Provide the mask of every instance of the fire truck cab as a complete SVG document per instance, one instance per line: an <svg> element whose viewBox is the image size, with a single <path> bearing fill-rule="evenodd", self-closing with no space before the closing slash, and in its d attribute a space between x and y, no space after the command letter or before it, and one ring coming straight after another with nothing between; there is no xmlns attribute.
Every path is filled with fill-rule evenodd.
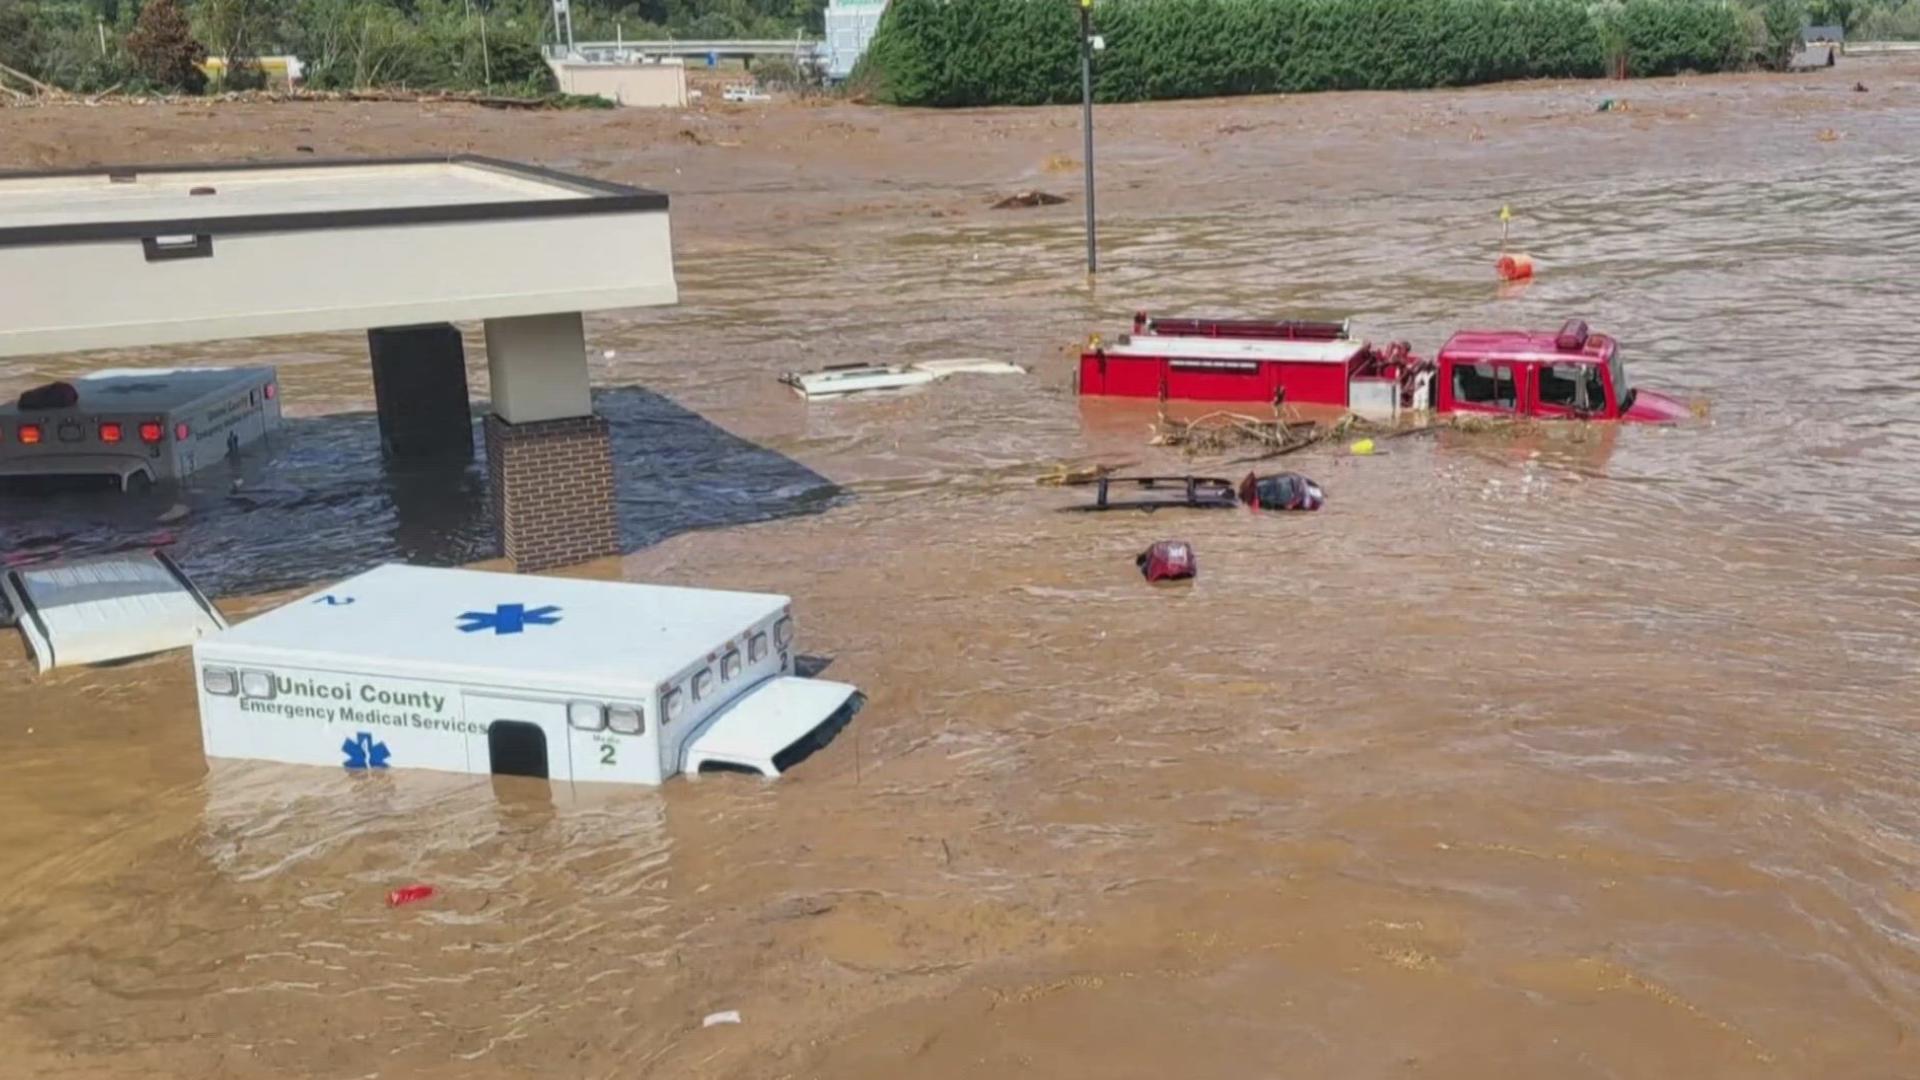
<svg viewBox="0 0 1920 1080"><path fill-rule="evenodd" d="M1675 398L1630 384L1617 342L1607 335L1591 333L1583 320L1570 320L1556 333L1520 331L1461 331L1449 339L1435 358L1436 372L1431 391L1431 407L1439 413L1654 422L1671 422L1688 417L1689 409Z"/></svg>

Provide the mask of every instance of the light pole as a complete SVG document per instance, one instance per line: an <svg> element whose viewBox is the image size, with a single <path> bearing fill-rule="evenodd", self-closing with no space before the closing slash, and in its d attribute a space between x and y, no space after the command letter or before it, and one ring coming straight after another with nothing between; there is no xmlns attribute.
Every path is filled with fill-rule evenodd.
<svg viewBox="0 0 1920 1080"><path fill-rule="evenodd" d="M1084 195L1086 224L1087 272L1090 278L1097 273L1094 167L1093 121L1091 90L1091 59L1093 48L1093 39L1090 16L1093 0L1080 0L1080 22L1082 42L1082 59Z"/></svg>

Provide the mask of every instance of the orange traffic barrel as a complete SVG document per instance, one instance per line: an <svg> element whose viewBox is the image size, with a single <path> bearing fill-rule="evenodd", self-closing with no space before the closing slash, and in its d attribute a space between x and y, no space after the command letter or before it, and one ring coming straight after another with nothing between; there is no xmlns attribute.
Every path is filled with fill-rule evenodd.
<svg viewBox="0 0 1920 1080"><path fill-rule="evenodd" d="M1501 255L1496 264L1497 275L1503 280L1510 281L1530 279L1534 271L1532 258L1528 255L1517 253Z"/></svg>

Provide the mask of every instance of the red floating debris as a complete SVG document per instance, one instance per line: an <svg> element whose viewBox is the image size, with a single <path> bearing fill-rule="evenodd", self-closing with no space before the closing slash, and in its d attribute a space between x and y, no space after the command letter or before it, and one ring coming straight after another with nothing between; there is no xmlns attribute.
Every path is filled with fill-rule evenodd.
<svg viewBox="0 0 1920 1080"><path fill-rule="evenodd" d="M1530 255L1515 253L1501 255L1496 264L1497 275L1503 280L1508 281L1531 279L1535 271Z"/></svg>
<svg viewBox="0 0 1920 1080"><path fill-rule="evenodd" d="M1197 573L1197 566L1192 546L1184 541L1159 541L1136 558L1136 562L1147 581L1180 580L1193 578Z"/></svg>
<svg viewBox="0 0 1920 1080"><path fill-rule="evenodd" d="M387 903L389 907L397 907L427 899L435 895L436 891L435 887L429 884L416 884L394 889L387 894Z"/></svg>

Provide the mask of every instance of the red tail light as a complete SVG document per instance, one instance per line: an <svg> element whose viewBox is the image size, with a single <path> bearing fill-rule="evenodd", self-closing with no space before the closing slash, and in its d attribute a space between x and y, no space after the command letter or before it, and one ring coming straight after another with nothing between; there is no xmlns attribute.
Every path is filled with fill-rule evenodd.
<svg viewBox="0 0 1920 1080"><path fill-rule="evenodd" d="M164 429L162 423L149 421L141 423L138 428L140 438L144 443L155 444L161 442L164 436Z"/></svg>
<svg viewBox="0 0 1920 1080"><path fill-rule="evenodd" d="M41 426L37 424L21 424L18 429L17 434L19 442L26 445L41 444L43 433Z"/></svg>
<svg viewBox="0 0 1920 1080"><path fill-rule="evenodd" d="M174 432L175 441L184 442L188 440L190 433L189 425L181 423L176 425Z"/></svg>
<svg viewBox="0 0 1920 1080"><path fill-rule="evenodd" d="M121 442L123 434L123 429L121 423L104 421L98 427L99 438L102 442L111 444Z"/></svg>
<svg viewBox="0 0 1920 1080"><path fill-rule="evenodd" d="M264 387L264 395L267 400L272 400L276 398L277 392L276 384L270 383Z"/></svg>

